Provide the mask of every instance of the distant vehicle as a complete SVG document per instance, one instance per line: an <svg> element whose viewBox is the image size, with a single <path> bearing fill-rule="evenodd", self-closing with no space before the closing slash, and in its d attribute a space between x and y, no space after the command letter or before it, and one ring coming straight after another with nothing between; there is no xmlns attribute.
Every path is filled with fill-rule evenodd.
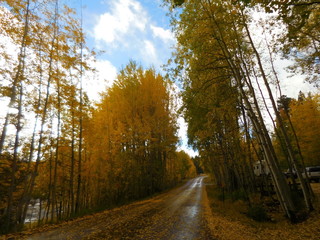
<svg viewBox="0 0 320 240"><path fill-rule="evenodd" d="M254 174L257 176L269 175L270 174L270 170L268 166L266 161L265 160L262 160L255 162L253 167L254 169Z"/></svg>
<svg viewBox="0 0 320 240"><path fill-rule="evenodd" d="M293 168L291 173L290 170L291 169L287 169L284 173L287 178L291 177L291 176L296 179L297 178L297 174L295 170Z"/></svg>
<svg viewBox="0 0 320 240"><path fill-rule="evenodd" d="M308 177L310 181L320 182L320 166L313 166L311 167L306 167L306 172ZM305 174L303 171L302 175L305 179Z"/></svg>

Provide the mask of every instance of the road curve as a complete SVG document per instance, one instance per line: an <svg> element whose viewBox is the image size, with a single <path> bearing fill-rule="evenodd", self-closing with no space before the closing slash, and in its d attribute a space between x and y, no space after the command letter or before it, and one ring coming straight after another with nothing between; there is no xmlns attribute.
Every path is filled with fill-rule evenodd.
<svg viewBox="0 0 320 240"><path fill-rule="evenodd" d="M205 176L201 176L188 181L185 185L147 200L137 202L114 209L106 211L63 224L59 228L46 232L39 233L28 237L29 240L47 240L80 239L144 239L142 240L169 239L175 240L184 239L203 239L208 240L212 239L204 217L204 204L206 204L204 200L204 180Z"/></svg>

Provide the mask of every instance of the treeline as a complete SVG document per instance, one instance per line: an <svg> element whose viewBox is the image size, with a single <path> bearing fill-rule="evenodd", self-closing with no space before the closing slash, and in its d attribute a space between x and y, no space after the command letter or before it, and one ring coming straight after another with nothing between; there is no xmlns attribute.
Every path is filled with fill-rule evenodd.
<svg viewBox="0 0 320 240"><path fill-rule="evenodd" d="M29 203L34 197L35 192L39 192L37 197L44 197L46 193L37 190L36 183L44 159L49 160L51 168L46 174L49 180L47 208L54 212L59 199L58 188L58 182L63 180L59 178L59 171L60 157L69 145L73 153L78 153L77 160L80 169L83 156L81 145L83 138L80 133L85 119L89 112L87 97L83 94L82 79L85 71L93 71L86 63L86 59L92 55L88 50L86 55L81 53L86 49L80 21L76 16L74 11L66 6L60 6L58 1L41 1L27 0L25 1L2 1L0 10L1 26L1 56L4 61L1 65L1 113L5 115L1 122L0 157L1 186L0 203L0 219L1 233L16 229L22 226L26 217ZM76 171L74 177L75 192L79 193L82 186L81 171ZM77 194L75 201L79 211L80 194Z"/></svg>
<svg viewBox="0 0 320 240"><path fill-rule="evenodd" d="M307 166L320 166L320 143L319 139L320 129L320 94L311 94L305 95L304 93L300 92L296 99L285 96L282 96L278 101L278 105L279 111L283 119L286 130L291 141L297 141L297 143L294 147L294 151L302 156L303 163ZM291 168L291 164L287 160L287 154L285 151L281 151L283 144L283 137L278 135L274 135L273 140L276 152L279 154L279 159L280 165L283 169L287 169Z"/></svg>
<svg viewBox="0 0 320 240"><path fill-rule="evenodd" d="M85 212L104 209L148 196L173 186L184 179L195 176L195 170L190 157L182 151L177 152L176 147L178 139L176 135L176 115L173 110L173 97L170 92L170 83L152 69L145 70L131 62L120 72L112 87L102 94L102 100L83 117L83 142L80 150L78 136L74 131L75 123L71 121L63 133L68 134L65 138L59 138L64 143L59 145L59 154L57 162L48 157L41 160L32 198L42 200L44 214L39 217L39 222L52 222L76 216ZM53 203L51 191L57 196ZM79 163L79 150L82 155Z"/></svg>
<svg viewBox="0 0 320 240"><path fill-rule="evenodd" d="M33 0L15 1L10 0L1 2L0 9L1 28L0 97L1 108L0 147L0 233L21 230L29 213L30 204L38 203L37 223L54 222L83 214L87 212L110 207L128 201L144 197L172 186L183 179L196 174L190 158L185 152L177 152L176 117L173 95L170 82L152 69L145 70L131 62L120 72L114 85L103 94L101 102L96 106L91 103L83 88L83 80L91 73L95 71L90 64L94 59L95 53L86 47L81 21L75 11L55 0L37 1Z"/></svg>
<svg viewBox="0 0 320 240"><path fill-rule="evenodd" d="M304 134L298 119L302 113L294 113L294 105L307 104L307 100L291 101L291 111L281 109L274 94L275 90L282 95L280 86L283 80L279 78L276 63L276 52L282 52L283 56L295 58L296 63L292 70L301 71L309 76L307 80L316 83L320 79L315 77L319 71L319 22L317 18L320 10L318 2L290 1L247 1L189 0L187 1L166 1L171 8L172 25L178 41L177 47L172 60L176 65L169 68L174 77L180 78L183 85L184 116L188 125L188 136L190 141L199 151L203 166L215 179L218 186L229 193L240 191L244 193L250 205L250 194L261 190L260 182L254 174L253 167L255 162L265 160L271 172L271 178L277 198L283 210L292 222L298 221L304 213L313 211L313 194L308 181L301 176L306 163L319 164L319 156L312 160L305 157L307 146L301 142ZM281 159L298 173L298 178L301 185L301 192L289 187L279 163ZM319 109L319 101L316 101L312 111ZM319 140L317 136L312 135L314 143ZM276 26L281 26L282 34L276 34L280 31ZM265 18L257 19L258 13ZM277 139L281 139L281 144L277 144ZM293 135L296 128L296 137Z"/></svg>
<svg viewBox="0 0 320 240"><path fill-rule="evenodd" d="M96 205L125 201L144 197L174 185L182 179L192 176L196 171L191 170L192 164L190 157L185 152L176 152L177 139L176 113L174 113L174 100L170 82L157 73L152 69L145 70L131 62L120 72L112 87L104 94L101 102L93 113L88 127L85 133L90 170L88 176L93 184L89 194L97 201Z"/></svg>

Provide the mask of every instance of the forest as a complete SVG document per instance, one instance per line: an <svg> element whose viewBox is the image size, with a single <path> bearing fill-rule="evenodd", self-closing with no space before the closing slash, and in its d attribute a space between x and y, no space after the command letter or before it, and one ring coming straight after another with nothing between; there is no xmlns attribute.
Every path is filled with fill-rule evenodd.
<svg viewBox="0 0 320 240"><path fill-rule="evenodd" d="M298 99L292 99L283 94L281 85L286 79L281 79L276 61L277 54L292 60L294 64L289 68L292 74L304 73L306 81L319 87L319 21L320 7L318 1L260 1L248 0L238 1L191 0L187 1L173 1L171 14L173 26L178 42L174 56L172 60L178 67L169 68L173 77L179 78L183 84L183 113L188 125L188 135L190 143L199 150L205 169L213 175L218 185L227 192L242 191L250 204L250 193L263 190L260 183L268 179L257 179L253 171L254 162L265 160L270 171L271 178L279 203L289 219L293 222L299 221L314 209L313 204L314 196L308 180L303 177L305 166L319 165L320 161L318 152L319 140L319 94L299 94ZM284 167L297 174L297 181L292 179L294 187L290 186L283 173ZM181 13L174 10L179 7L183 9ZM278 99L275 93L280 93Z"/></svg>
<svg viewBox="0 0 320 240"><path fill-rule="evenodd" d="M86 48L80 20L75 16L75 12L66 6L58 6L59 1L45 1L43 5L35 1L6 1L1 8L1 24L2 34L1 55L5 62L1 69L1 100L4 107L0 110L7 109L1 122L0 161L0 220L1 232L15 231L21 229L25 221L28 207L35 199L40 200L41 215L38 219L38 223L54 222L83 214L145 197L175 185L182 179L193 176L195 172L190 157L185 153L177 150L177 116L171 81L157 73L155 69L144 69L131 61L118 75L114 85L103 94L101 102L96 105L90 102L82 85L83 78L95 69L87 64L89 58L94 58L95 53ZM7 51L5 41L17 45L18 55L12 55Z"/></svg>
<svg viewBox="0 0 320 240"><path fill-rule="evenodd" d="M83 80L96 71L93 64L98 54L87 46L81 18L75 10L55 0L3 0L0 5L0 108L0 234L22 230L27 217L28 207L38 201L40 209L36 224L53 223L116 206L149 196L175 186L183 180L196 176L197 170L202 169L213 178L219 189L230 193L241 192L250 205L253 194L272 194L268 186L272 183L275 198L284 213L291 222L303 221L314 208L315 197L308 178L303 177L306 166L320 166L320 98L319 91L320 53L320 1L294 0L275 1L253 0L164 0L163 4L169 8L172 28L177 41L172 57L164 68L167 74L162 74L152 67L146 68L131 60L118 74L112 86L104 91L99 102L95 103L90 100L83 85ZM282 88L284 80L279 72L285 70L302 76L318 90L311 93L300 92L296 98L288 97ZM178 118L181 114L187 123L189 144L199 152L199 156L193 159L178 148ZM270 170L270 176L256 176L253 169L254 163L264 160ZM279 55L293 63L288 69L282 69L276 63ZM297 174L296 179L291 173L289 182L283 172L287 170ZM177 95L176 83L182 87ZM177 103L182 98L182 107ZM7 46L16 46L13 50Z"/></svg>

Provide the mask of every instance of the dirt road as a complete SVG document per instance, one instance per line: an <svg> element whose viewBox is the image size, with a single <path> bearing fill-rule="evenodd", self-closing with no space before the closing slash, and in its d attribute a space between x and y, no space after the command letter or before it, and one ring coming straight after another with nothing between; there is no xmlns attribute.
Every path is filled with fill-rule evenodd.
<svg viewBox="0 0 320 240"><path fill-rule="evenodd" d="M204 216L205 193L204 188L203 175L189 181L183 186L157 196L151 199L138 202L118 208L93 215L67 223L56 229L46 232L30 236L26 239L33 240L92 239L154 239L173 239L177 240L182 239L213 239L207 226Z"/></svg>

